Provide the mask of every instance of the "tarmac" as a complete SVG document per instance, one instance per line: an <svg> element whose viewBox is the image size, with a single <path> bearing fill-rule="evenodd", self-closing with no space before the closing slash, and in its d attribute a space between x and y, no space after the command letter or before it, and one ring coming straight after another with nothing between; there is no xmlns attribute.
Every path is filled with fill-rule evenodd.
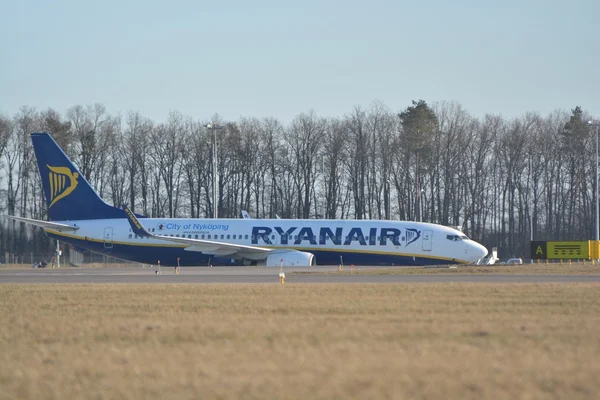
<svg viewBox="0 0 600 400"><path fill-rule="evenodd" d="M173 267L162 267L159 275L156 267L94 268L82 268L65 267L58 269L0 269L0 283L41 284L104 284L163 283L217 284L279 284L280 268L256 267L183 267L177 275ZM401 275L362 275L358 274L350 275L348 269L341 273L335 273L338 268L333 267L284 268L286 284L361 283L383 284L388 283L469 283L573 283L600 282L600 275L521 275L499 274L472 275L448 272L447 274ZM362 270L382 267L359 267ZM331 274L319 274L314 272L327 272Z"/></svg>

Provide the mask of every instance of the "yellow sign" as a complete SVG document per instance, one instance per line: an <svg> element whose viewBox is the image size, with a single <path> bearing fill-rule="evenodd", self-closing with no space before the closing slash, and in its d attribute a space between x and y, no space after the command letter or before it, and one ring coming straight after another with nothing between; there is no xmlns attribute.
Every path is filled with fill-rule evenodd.
<svg viewBox="0 0 600 400"><path fill-rule="evenodd" d="M548 241L547 244L547 258L552 259L579 259L588 258L589 250L588 241L568 241L552 242Z"/></svg>
<svg viewBox="0 0 600 400"><path fill-rule="evenodd" d="M49 172L49 185L51 202L49 207L52 207L55 203L69 195L76 187L78 183L77 181L79 174L76 172L72 172L68 167L56 167L47 165Z"/></svg>
<svg viewBox="0 0 600 400"><path fill-rule="evenodd" d="M600 241L591 240L587 243L589 243L589 258L593 260L597 260L600 259Z"/></svg>

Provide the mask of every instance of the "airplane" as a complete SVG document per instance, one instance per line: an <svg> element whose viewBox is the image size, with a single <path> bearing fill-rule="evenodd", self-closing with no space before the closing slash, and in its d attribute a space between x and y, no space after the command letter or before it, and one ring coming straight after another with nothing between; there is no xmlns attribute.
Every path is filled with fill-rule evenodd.
<svg viewBox="0 0 600 400"><path fill-rule="evenodd" d="M247 219L252 219L252 218L249 213L245 210L241 210L241 214L242 218ZM275 214L276 219L281 219L281 217L277 214Z"/></svg>
<svg viewBox="0 0 600 400"><path fill-rule="evenodd" d="M7 218L41 227L48 236L77 248L140 263L170 266L243 265L288 266L337 265L408 265L471 264L486 256L487 249L454 228L430 223L380 220L288 219L219 219L151 218L135 214L128 208L111 206L101 198L48 132L36 132L31 134L48 210L48 221L12 216Z"/></svg>

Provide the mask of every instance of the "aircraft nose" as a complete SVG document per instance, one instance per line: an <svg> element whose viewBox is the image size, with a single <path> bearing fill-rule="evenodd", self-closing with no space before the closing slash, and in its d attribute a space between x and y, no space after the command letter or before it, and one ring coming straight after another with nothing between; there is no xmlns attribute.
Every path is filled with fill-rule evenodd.
<svg viewBox="0 0 600 400"><path fill-rule="evenodd" d="M488 251L486 247L478 243L473 241L472 243L472 247L470 252L473 256L473 262L477 262L488 254Z"/></svg>

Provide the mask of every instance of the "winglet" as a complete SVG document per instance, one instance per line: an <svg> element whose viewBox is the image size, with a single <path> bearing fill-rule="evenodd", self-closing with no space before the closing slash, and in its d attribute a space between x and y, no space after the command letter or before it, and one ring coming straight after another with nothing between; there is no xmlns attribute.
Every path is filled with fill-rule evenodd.
<svg viewBox="0 0 600 400"><path fill-rule="evenodd" d="M151 236L148 232L139 221L133 212L125 205L123 205L123 209L125 212L127 216L128 221L134 233L139 236L147 237Z"/></svg>

